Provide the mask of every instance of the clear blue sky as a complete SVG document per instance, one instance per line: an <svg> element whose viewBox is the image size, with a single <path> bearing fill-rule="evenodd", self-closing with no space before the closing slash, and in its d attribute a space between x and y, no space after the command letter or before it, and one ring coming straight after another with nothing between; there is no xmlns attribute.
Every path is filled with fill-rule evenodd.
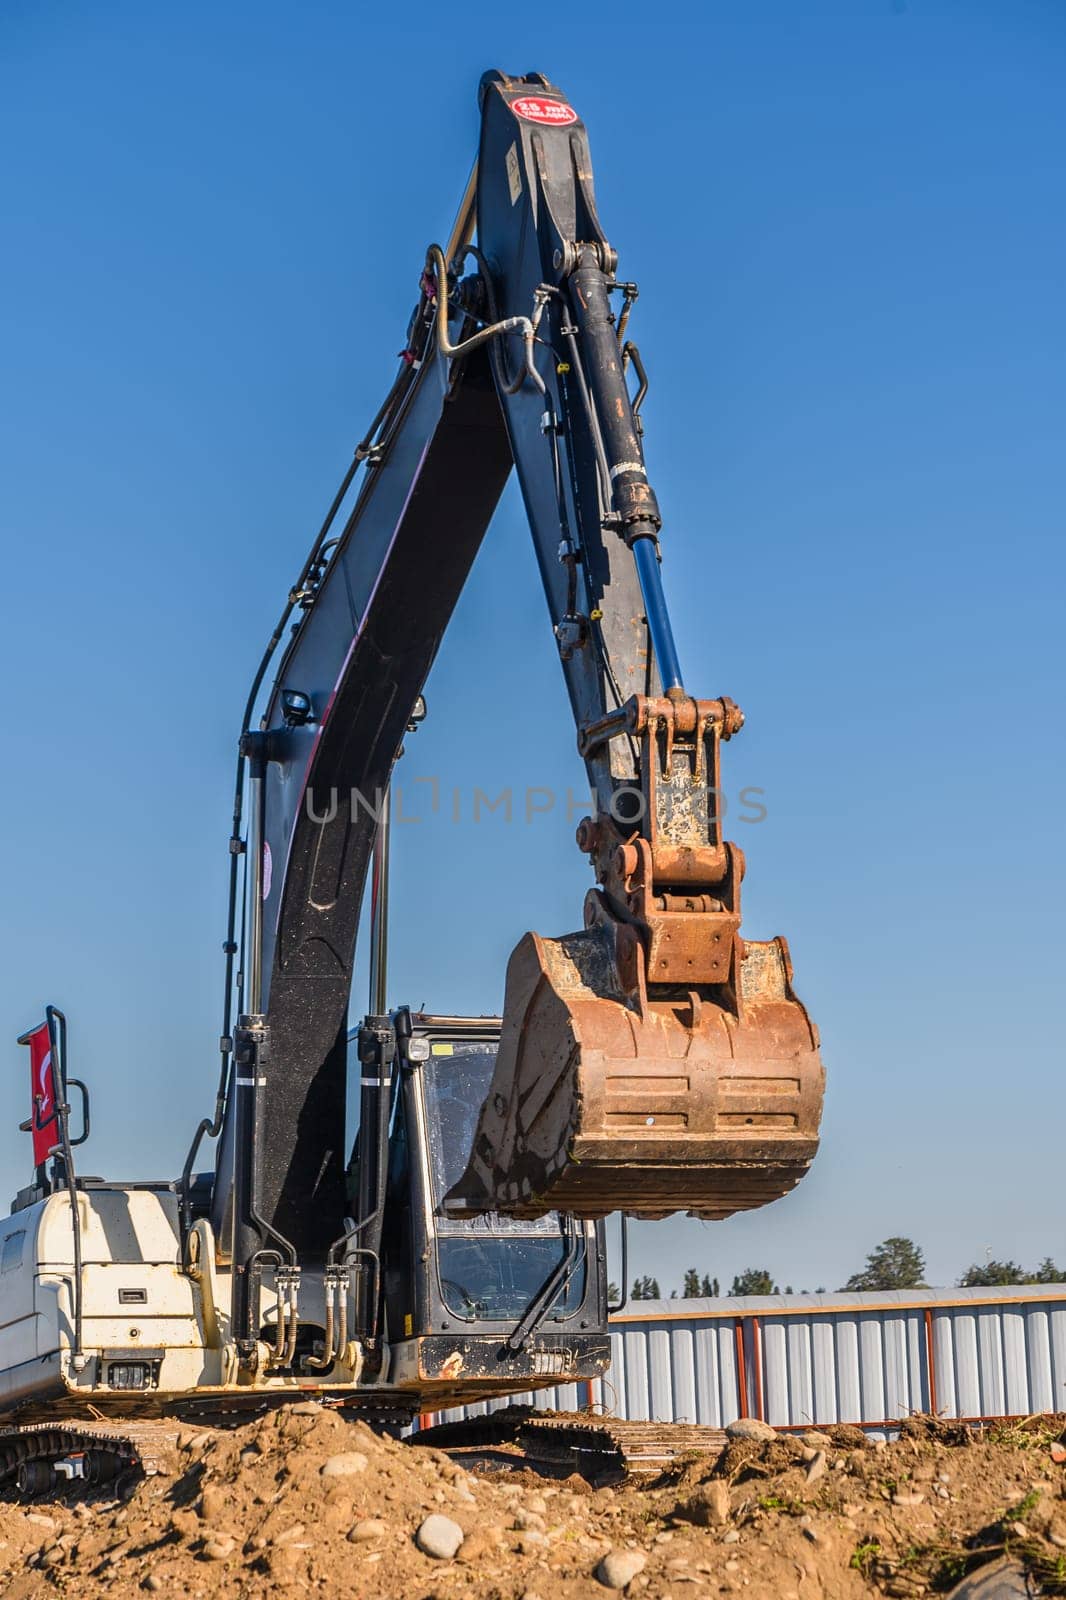
<svg viewBox="0 0 1066 1600"><path fill-rule="evenodd" d="M633 326L652 376L646 448L663 510L667 586L689 687L738 699L749 725L727 752L726 789L764 788L768 820L732 829L748 853L745 931L790 937L799 988L822 1027L829 1082L822 1155L799 1192L767 1211L711 1228L679 1219L635 1230L636 1266L673 1285L690 1262L726 1281L750 1262L797 1286L838 1285L885 1234L908 1233L925 1246L934 1283L985 1254L1062 1259L1062 665L1066 26L1060 4L857 0L849 6L707 5L700 21L651 25L616 10L590 28L541 8L461 7L438 32L424 8L369 30L342 4L6 4L1 14L0 511L6 574L0 1017L8 1036L0 1160L7 1196L28 1176L24 1062L13 1041L51 998L71 1015L73 1057L96 1091L89 1170L130 1177L174 1173L214 1090L232 749L248 677L332 490L395 368L426 242L446 232L476 149L476 80L486 66L545 71L564 87L589 124L602 218L641 294ZM406 771L461 788L461 822L442 812L397 829L393 999L455 1010L496 1010L507 952L527 926L552 934L578 925L587 876L562 807L537 821L470 820L473 789L580 786L582 775L517 493L507 493L429 686L430 720L411 742Z"/></svg>

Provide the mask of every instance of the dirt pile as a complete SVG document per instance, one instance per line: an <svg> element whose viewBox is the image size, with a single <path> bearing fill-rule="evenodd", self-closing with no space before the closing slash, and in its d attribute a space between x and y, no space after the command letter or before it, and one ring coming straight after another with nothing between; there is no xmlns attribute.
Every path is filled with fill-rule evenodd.
<svg viewBox="0 0 1066 1600"><path fill-rule="evenodd" d="M305 1403L229 1432L186 1429L160 1473L136 1484L124 1498L0 1505L0 1591L6 1600L52 1595L132 1597L155 1593L197 1600L312 1593L391 1600L541 1600L622 1592L648 1600L698 1600L701 1595L736 1594L787 1600L838 1600L873 1594L908 1596L947 1591L968 1571L1004 1552L1024 1563L1049 1593L1066 1593L1066 1455L1057 1444L1063 1419L1044 1419L974 1435L920 1418L907 1423L898 1441L874 1447L856 1429L732 1441L720 1457L691 1458L652 1484L592 1489L582 1480L538 1477L521 1460L469 1461L385 1439L318 1406Z"/></svg>

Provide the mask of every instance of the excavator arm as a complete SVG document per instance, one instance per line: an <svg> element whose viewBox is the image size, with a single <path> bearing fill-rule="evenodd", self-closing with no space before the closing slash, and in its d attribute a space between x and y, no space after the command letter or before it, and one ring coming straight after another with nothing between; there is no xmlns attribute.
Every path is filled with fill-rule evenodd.
<svg viewBox="0 0 1066 1600"><path fill-rule="evenodd" d="M744 720L730 699L694 699L683 682L661 587L659 511L645 469L638 407L645 385L639 352L623 338L636 287L616 279L616 256L597 219L586 134L577 113L546 79L488 73L481 83L482 130L476 178L447 246L428 249L399 378L360 452L364 479L340 536L320 539L292 599L296 624L281 655L262 723L242 738L249 779L249 913L237 1028L222 1041L232 1055L213 1205L216 1236L233 1242L235 1333L251 1336L256 1272L325 1258L345 1232L346 1021L360 905L390 773L423 683L513 462L519 478L594 805L577 834L595 873L580 932L554 940L526 934L508 965L501 1049L467 1169L447 1199L452 1212L658 1216L680 1208L713 1217L775 1198L797 1182L815 1152L823 1082L815 1030L793 992L785 942L744 942L739 934L742 853L723 839L717 811L720 749ZM385 1082L391 1063L387 1043L372 1069Z"/></svg>

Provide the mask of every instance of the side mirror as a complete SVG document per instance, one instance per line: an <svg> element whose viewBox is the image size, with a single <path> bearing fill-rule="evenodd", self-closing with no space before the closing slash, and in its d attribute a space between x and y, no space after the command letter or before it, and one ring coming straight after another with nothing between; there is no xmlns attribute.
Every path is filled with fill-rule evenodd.
<svg viewBox="0 0 1066 1600"><path fill-rule="evenodd" d="M89 1136L91 1128L89 1092L84 1082L73 1078L68 1078L66 1085L67 1090L75 1088L79 1091L81 1098L81 1114L82 1124L81 1131L77 1137L71 1136L69 1142L72 1148L85 1143Z"/></svg>

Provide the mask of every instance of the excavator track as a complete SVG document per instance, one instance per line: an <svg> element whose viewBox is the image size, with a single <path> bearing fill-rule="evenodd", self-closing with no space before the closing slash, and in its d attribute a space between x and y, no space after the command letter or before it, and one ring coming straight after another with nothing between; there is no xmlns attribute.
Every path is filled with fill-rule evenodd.
<svg viewBox="0 0 1066 1600"><path fill-rule="evenodd" d="M584 1413L552 1413L517 1405L483 1416L422 1429L408 1441L413 1445L463 1452L511 1450L518 1465L523 1462L554 1472L577 1473L598 1485L620 1481L628 1477L647 1478L659 1475L680 1459L694 1453L719 1456L727 1443L724 1431L715 1427L648 1421L627 1421Z"/></svg>
<svg viewBox="0 0 1066 1600"><path fill-rule="evenodd" d="M221 1399L179 1401L166 1408L138 1407L140 1415L119 1415L114 1422L75 1415L0 1427L0 1496L14 1492L25 1499L64 1488L73 1493L111 1483L121 1486L163 1469L166 1452L176 1446L183 1426L228 1430L247 1425L265 1414L308 1398L304 1393L284 1395L236 1395ZM324 1397L322 1402L349 1419L362 1421L395 1438L410 1423L412 1413L407 1408Z"/></svg>
<svg viewBox="0 0 1066 1600"><path fill-rule="evenodd" d="M14 1489L24 1497L47 1492L63 1484L91 1487L122 1480L128 1475L157 1472L165 1449L176 1441L177 1430L159 1422L130 1422L117 1426L95 1421L90 1424L50 1422L0 1429L0 1494Z"/></svg>

